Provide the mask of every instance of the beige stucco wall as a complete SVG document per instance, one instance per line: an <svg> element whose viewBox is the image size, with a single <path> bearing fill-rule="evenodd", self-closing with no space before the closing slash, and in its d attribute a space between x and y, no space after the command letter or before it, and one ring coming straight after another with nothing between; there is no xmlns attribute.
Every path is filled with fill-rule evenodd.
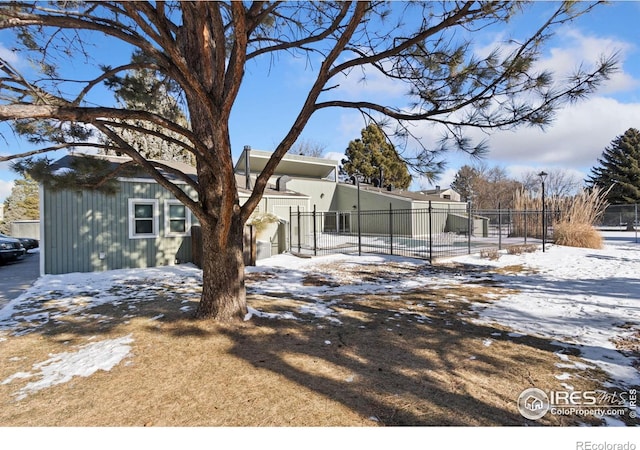
<svg viewBox="0 0 640 450"><path fill-rule="evenodd" d="M316 211L325 211L334 210L333 204L338 184L332 181L300 178L296 178L286 183L287 189L304 194L309 196L309 206L311 211L316 204Z"/></svg>

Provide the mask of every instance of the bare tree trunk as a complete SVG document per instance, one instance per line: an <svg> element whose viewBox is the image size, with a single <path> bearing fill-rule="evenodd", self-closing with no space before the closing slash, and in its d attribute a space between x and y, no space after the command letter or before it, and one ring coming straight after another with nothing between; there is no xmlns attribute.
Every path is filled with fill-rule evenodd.
<svg viewBox="0 0 640 450"><path fill-rule="evenodd" d="M227 321L242 320L247 313L244 277L243 244L243 227L239 220L235 220L231 227L229 238L225 245L220 245L215 228L206 223L201 224L203 252L202 265L203 275L202 296L196 314L197 318L209 318L221 321Z"/></svg>

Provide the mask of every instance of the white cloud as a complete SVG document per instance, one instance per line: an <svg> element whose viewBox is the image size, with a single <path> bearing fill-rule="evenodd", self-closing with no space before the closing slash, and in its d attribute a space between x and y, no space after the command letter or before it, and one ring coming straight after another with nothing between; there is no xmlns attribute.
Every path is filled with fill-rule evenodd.
<svg viewBox="0 0 640 450"><path fill-rule="evenodd" d="M1 43L0 44L0 58L1 58L6 61L10 64L12 65L16 65L19 63L19 59L16 53L13 51L7 48Z"/></svg>
<svg viewBox="0 0 640 450"><path fill-rule="evenodd" d="M346 111L339 116L339 120L336 129L338 136L334 136L334 139L341 143L342 148L346 148L349 142L353 140L361 137L361 132L366 126L363 116L359 113L355 111Z"/></svg>
<svg viewBox="0 0 640 450"><path fill-rule="evenodd" d="M624 133L627 129L640 127L640 103L624 103L608 97L594 97L585 101L567 107L559 111L554 122L544 131L537 128L522 128L506 131L498 131L488 135L478 130L468 130L466 134L475 141L486 140L490 152L481 161L490 166L504 167L513 178L529 171L560 169L584 180L606 147L617 137ZM432 183L419 179L414 182L413 189L431 188L435 185L446 187L452 182L456 172L463 164L474 165L474 159L460 152L452 151L442 156L447 163L447 168L440 178ZM413 126L411 130L428 147L435 147L442 134L434 124L420 123ZM417 148L415 144L409 146L408 151Z"/></svg>
<svg viewBox="0 0 640 450"><path fill-rule="evenodd" d="M610 142L629 128L640 126L640 104L621 101L611 97L612 93L626 93L628 99L636 99L635 94L629 94L640 82L632 75L622 70L611 78L595 96L559 110L552 124L543 131L537 128L521 128L487 134L481 131L470 130L468 135L478 141L487 139L490 151L486 161L492 165L523 165L534 168L547 167L558 167L575 170L584 174L591 167L597 163L597 159ZM602 54L618 51L622 65L626 57L633 49L633 45L617 39L587 35L576 29L567 29L560 34L562 45L551 48L547 58L540 61L539 67L553 71L558 77L570 73L584 61L594 61ZM421 123L412 128L416 135L428 146L434 146L441 136L440 129L432 124ZM505 39L501 35L495 39ZM449 160L457 159L449 156Z"/></svg>
<svg viewBox="0 0 640 450"><path fill-rule="evenodd" d="M611 141L631 127L637 127L640 122L640 103L625 104L609 98L595 97L584 102L565 108L559 112L554 123L545 131L535 128L527 128L514 131L498 132L489 137L490 153L489 158L507 163L526 163L538 166L542 165L561 166L567 168L579 169L593 166L605 148ZM481 137L480 133L475 136Z"/></svg>
<svg viewBox="0 0 640 450"><path fill-rule="evenodd" d="M552 173L562 173L564 176L563 180L574 182L581 186L586 178L587 176L587 172L571 168L556 168L554 169L542 166L511 165L505 167L506 170L510 178L517 180L523 180L528 175L532 173L538 173L542 170Z"/></svg>
<svg viewBox="0 0 640 450"><path fill-rule="evenodd" d="M346 157L347 156L343 153L337 152L328 152L323 155L323 158L336 161L340 161Z"/></svg>
<svg viewBox="0 0 640 450"><path fill-rule="evenodd" d="M617 52L619 60L624 61L625 57L633 49L634 45L616 38L588 35L575 28L568 27L560 31L559 38L563 45L552 47L549 52L549 56L538 63L538 68L551 71L560 77L571 74L580 66L584 66L585 70L589 70L591 64L598 61L601 56L609 56ZM637 87L640 82L622 69L614 74L604 85L599 94L609 94L615 92L625 91Z"/></svg>

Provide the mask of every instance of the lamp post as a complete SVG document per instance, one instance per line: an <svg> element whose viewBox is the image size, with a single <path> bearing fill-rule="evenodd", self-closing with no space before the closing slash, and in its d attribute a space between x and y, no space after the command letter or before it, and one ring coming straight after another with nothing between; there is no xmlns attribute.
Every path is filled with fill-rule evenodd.
<svg viewBox="0 0 640 450"><path fill-rule="evenodd" d="M545 181L547 177L548 173L542 171L537 175L540 177L542 190L542 249L545 253L546 234L547 230L546 218L545 195Z"/></svg>

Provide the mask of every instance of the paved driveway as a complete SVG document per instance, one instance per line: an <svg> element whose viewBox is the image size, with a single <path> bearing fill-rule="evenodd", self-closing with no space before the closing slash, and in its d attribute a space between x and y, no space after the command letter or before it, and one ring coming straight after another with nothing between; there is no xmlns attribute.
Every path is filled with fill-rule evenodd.
<svg viewBox="0 0 640 450"><path fill-rule="evenodd" d="M30 253L34 251L28 252L22 260L8 263L4 265L0 265L0 310L11 300L23 293L25 289L29 288L39 276L39 253Z"/></svg>

